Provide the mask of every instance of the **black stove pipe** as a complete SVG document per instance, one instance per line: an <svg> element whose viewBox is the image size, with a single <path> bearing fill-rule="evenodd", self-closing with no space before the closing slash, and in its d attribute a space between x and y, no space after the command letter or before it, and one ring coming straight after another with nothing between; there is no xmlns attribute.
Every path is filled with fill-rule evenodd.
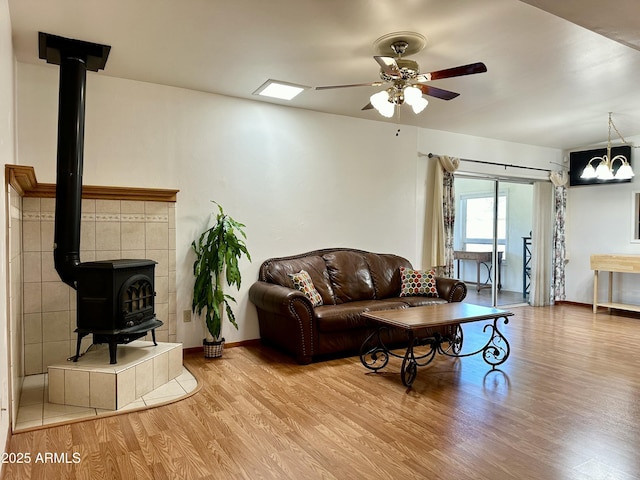
<svg viewBox="0 0 640 480"><path fill-rule="evenodd" d="M80 239L81 205L84 137L85 108L86 64L81 58L61 58L60 69L57 167L55 220L54 235L54 263L59 276L67 284L76 289L76 268L80 261Z"/></svg>
<svg viewBox="0 0 640 480"><path fill-rule="evenodd" d="M39 32L39 57L50 63L60 65L59 88L56 199L54 237L54 261L55 267L62 281L77 289L77 267L80 263L80 238L85 109L86 72L104 69L110 50L110 46L75 40Z"/></svg>

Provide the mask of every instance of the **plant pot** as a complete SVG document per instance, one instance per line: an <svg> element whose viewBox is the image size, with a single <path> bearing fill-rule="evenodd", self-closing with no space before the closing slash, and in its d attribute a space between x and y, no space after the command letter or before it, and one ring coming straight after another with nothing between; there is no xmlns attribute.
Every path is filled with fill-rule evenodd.
<svg viewBox="0 0 640 480"><path fill-rule="evenodd" d="M223 352L225 339L224 338L218 341L208 341L203 338L204 358L217 358L222 356Z"/></svg>

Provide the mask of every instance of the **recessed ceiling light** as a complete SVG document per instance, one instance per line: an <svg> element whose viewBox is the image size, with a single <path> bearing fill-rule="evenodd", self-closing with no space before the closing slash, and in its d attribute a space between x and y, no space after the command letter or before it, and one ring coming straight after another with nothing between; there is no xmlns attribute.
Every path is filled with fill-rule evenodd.
<svg viewBox="0 0 640 480"><path fill-rule="evenodd" d="M269 79L253 93L255 95L266 96L279 99L290 100L309 87Z"/></svg>

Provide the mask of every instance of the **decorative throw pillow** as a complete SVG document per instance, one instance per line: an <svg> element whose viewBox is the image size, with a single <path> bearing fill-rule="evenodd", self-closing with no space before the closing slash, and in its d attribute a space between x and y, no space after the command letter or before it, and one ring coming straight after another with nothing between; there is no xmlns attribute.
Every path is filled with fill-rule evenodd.
<svg viewBox="0 0 640 480"><path fill-rule="evenodd" d="M400 296L421 296L438 297L436 286L435 270L425 271L415 270L404 267L400 267L401 283L402 283Z"/></svg>
<svg viewBox="0 0 640 480"><path fill-rule="evenodd" d="M301 270L300 272L293 274L289 274L289 275L295 288L300 291L311 300L313 306L319 306L323 304L322 298L320 294L315 287L311 278L307 271Z"/></svg>

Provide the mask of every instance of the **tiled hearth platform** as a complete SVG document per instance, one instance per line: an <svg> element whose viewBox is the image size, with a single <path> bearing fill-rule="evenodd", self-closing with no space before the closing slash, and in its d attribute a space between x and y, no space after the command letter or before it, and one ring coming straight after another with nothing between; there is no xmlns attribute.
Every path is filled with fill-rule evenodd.
<svg viewBox="0 0 640 480"><path fill-rule="evenodd" d="M158 343L157 347L150 341L136 341L117 347L117 364L109 364L109 350L107 344L95 345L76 362L66 362L62 364L56 364L48 366L48 403L112 410L117 410L139 399L150 392L159 388L183 373L182 357L182 343Z"/></svg>

